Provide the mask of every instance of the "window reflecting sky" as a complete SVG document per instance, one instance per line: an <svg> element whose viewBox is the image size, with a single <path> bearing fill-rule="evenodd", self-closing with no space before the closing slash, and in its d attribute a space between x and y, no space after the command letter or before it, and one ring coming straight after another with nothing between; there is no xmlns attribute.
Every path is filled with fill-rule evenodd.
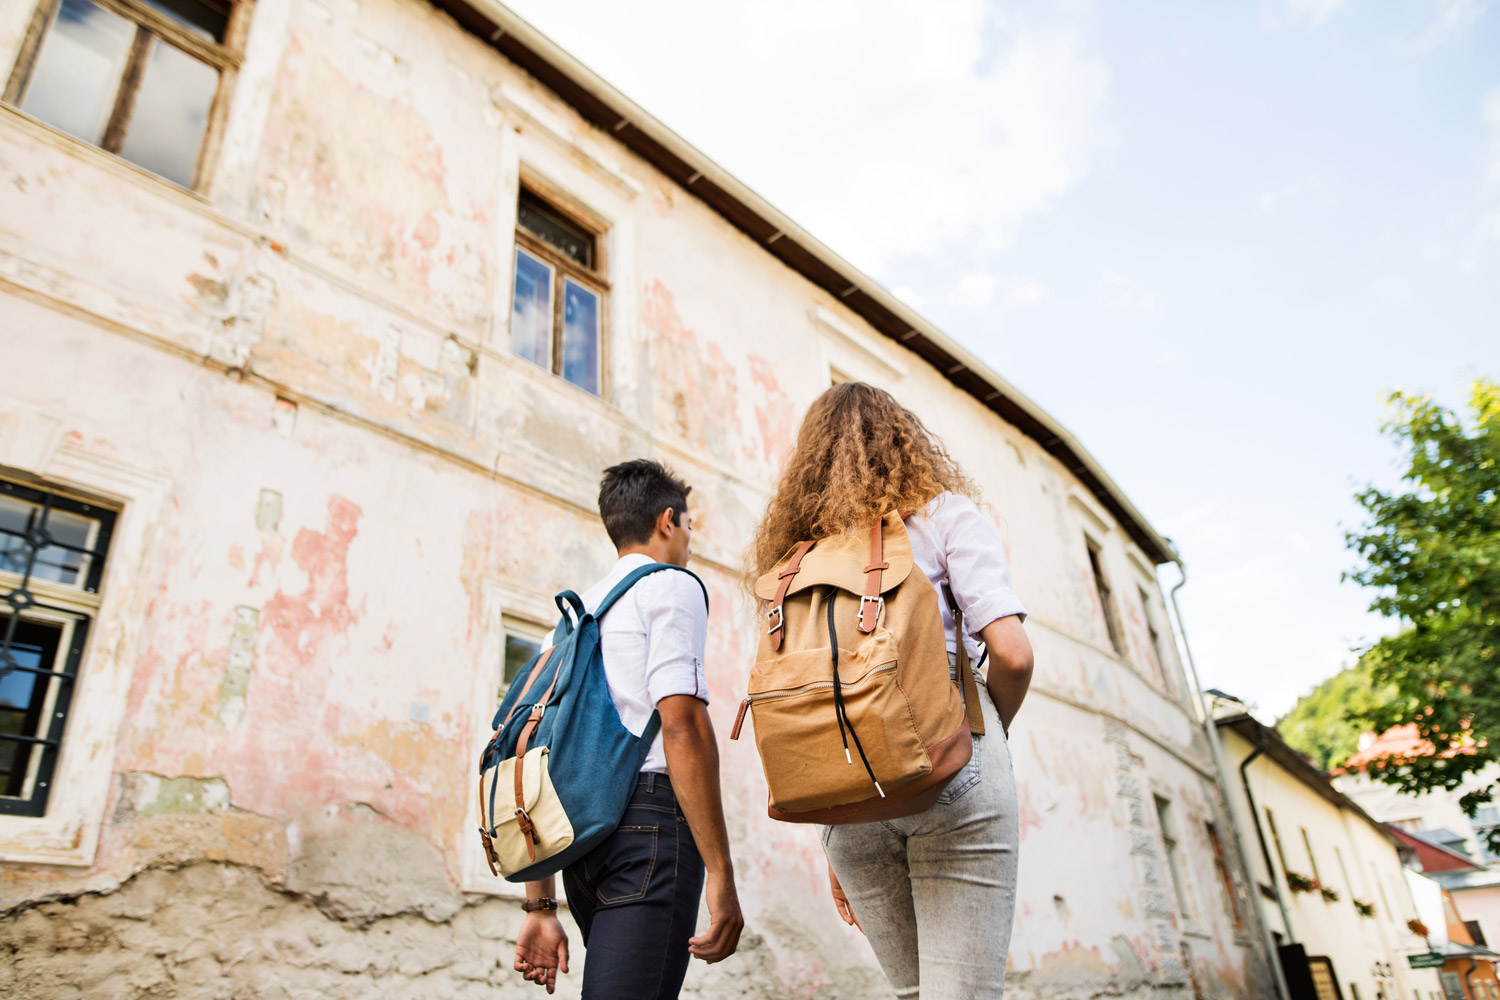
<svg viewBox="0 0 1500 1000"><path fill-rule="evenodd" d="M552 323L552 268L524 251L516 250L516 265L515 289L511 327L511 348L516 355L544 367L549 367Z"/></svg>
<svg viewBox="0 0 1500 1000"><path fill-rule="evenodd" d="M159 39L154 41L121 152L125 158L185 187L191 186L218 79L217 70Z"/></svg>
<svg viewBox="0 0 1500 1000"><path fill-rule="evenodd" d="M96 144L102 140L135 32L135 24L86 0L63 0L55 21L44 42L21 109L81 139Z"/></svg>
<svg viewBox="0 0 1500 1000"><path fill-rule="evenodd" d="M568 381L597 395L599 391L599 295L570 279L564 279L564 319L562 345L563 361L562 375Z"/></svg>

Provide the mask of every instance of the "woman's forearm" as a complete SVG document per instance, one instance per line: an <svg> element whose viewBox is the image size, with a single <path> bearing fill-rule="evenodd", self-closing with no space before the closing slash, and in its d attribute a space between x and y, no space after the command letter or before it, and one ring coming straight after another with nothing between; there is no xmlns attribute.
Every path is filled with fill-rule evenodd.
<svg viewBox="0 0 1500 1000"><path fill-rule="evenodd" d="M986 686L994 702L1004 730L1008 733L1028 691L1033 671L1033 652L1020 618L1016 616L1006 616L990 623L978 633L987 647L989 664L986 679Z"/></svg>

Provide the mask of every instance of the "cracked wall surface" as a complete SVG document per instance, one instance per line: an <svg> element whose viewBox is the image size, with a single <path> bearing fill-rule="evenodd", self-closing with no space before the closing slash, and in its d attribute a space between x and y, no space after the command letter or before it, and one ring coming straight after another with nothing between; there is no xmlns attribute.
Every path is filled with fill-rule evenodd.
<svg viewBox="0 0 1500 1000"><path fill-rule="evenodd" d="M1011 742L1021 801L1021 879L1010 976L1016 997L1260 997L1267 993L1254 937L1235 933L1204 822L1227 828L1176 650L1149 637L1168 630L1160 590L1143 555L1043 448L776 260L677 185L585 122L542 85L421 0L257 0L213 178L189 195L0 105L0 475L59 487L115 505L121 515L61 762L86 780L55 789L45 818L0 817L0 990L27 997L529 995L504 969L517 918L513 889L488 876L473 833L472 770L499 687L506 620L551 624L554 593L596 580L614 556L594 508L601 468L637 454L665 459L693 484L695 562L714 608L708 655L710 715L726 734L754 656L756 625L739 587L739 558L805 408L837 371L883 384L919 413L981 486L1029 611L1038 675ZM724 796L749 934L734 960L689 971L688 996L880 996L882 982L865 942L833 914L816 836L765 817L765 787L751 740L722 744ZM609 276L603 398L593 398L508 350L516 197L522 180L568 194L606 221ZM1170 799L1180 820L1185 910L1168 891L1151 796ZM1124 649L1112 651L1083 541L1088 529L1112 572ZM0 67L8 71L22 38L10 8L0 18Z"/></svg>

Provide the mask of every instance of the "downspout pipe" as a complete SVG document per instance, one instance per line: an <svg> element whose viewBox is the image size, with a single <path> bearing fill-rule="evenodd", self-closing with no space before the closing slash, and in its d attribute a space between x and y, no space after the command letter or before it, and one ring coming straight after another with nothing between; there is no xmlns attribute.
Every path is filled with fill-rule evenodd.
<svg viewBox="0 0 1500 1000"><path fill-rule="evenodd" d="M1269 742L1265 727L1256 722L1258 737L1257 746L1239 765L1241 780L1250 809L1262 855L1271 879L1272 887L1283 922L1287 930L1289 942L1295 942L1295 937L1279 886L1276 883L1275 868L1272 862L1267 842L1259 818L1259 811L1253 793L1248 775L1248 767L1265 752Z"/></svg>
<svg viewBox="0 0 1500 1000"><path fill-rule="evenodd" d="M1475 996L1471 978L1477 967L1477 957L1469 956L1470 965L1464 974L1464 982L1467 994L1470 998Z"/></svg>
<svg viewBox="0 0 1500 1000"><path fill-rule="evenodd" d="M1169 593L1179 635L1192 678L1196 713L1200 715L1226 809L1226 816L1242 865L1249 856L1240 824L1233 822L1233 813L1228 798L1228 779L1222 756L1217 730L1211 712L1206 711L1201 683L1188 639L1185 623L1177 598L1178 592L1187 582L1186 567L1179 556L1173 562L1179 570L1180 580ZM1258 901L1254 898L1257 892L1254 878L1245 864L1245 874L1252 890L1250 916L1259 927L1266 956L1280 1000L1292 1000L1276 946L1268 926L1262 917ZM1252 800L1252 819L1264 845L1264 840Z"/></svg>

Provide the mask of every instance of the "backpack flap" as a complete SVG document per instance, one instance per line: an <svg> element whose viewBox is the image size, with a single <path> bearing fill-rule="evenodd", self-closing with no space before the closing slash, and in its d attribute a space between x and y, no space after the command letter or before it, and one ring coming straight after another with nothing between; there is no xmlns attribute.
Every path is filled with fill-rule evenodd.
<svg viewBox="0 0 1500 1000"><path fill-rule="evenodd" d="M852 594L861 594L865 591L870 552L870 533L862 531L818 540L803 556L786 592L791 596L813 587L833 586ZM909 536L900 517L892 511L883 518L884 568L880 585L882 593L892 590L906 579L914 566ZM776 597L782 573L791 561L789 557L755 581L755 594L769 602Z"/></svg>
<svg viewBox="0 0 1500 1000"><path fill-rule="evenodd" d="M493 869L507 877L563 851L574 842L574 830L549 774L550 747L541 746L528 749L524 757L507 758L482 776L480 782L480 817L491 817L485 829L486 851Z"/></svg>

